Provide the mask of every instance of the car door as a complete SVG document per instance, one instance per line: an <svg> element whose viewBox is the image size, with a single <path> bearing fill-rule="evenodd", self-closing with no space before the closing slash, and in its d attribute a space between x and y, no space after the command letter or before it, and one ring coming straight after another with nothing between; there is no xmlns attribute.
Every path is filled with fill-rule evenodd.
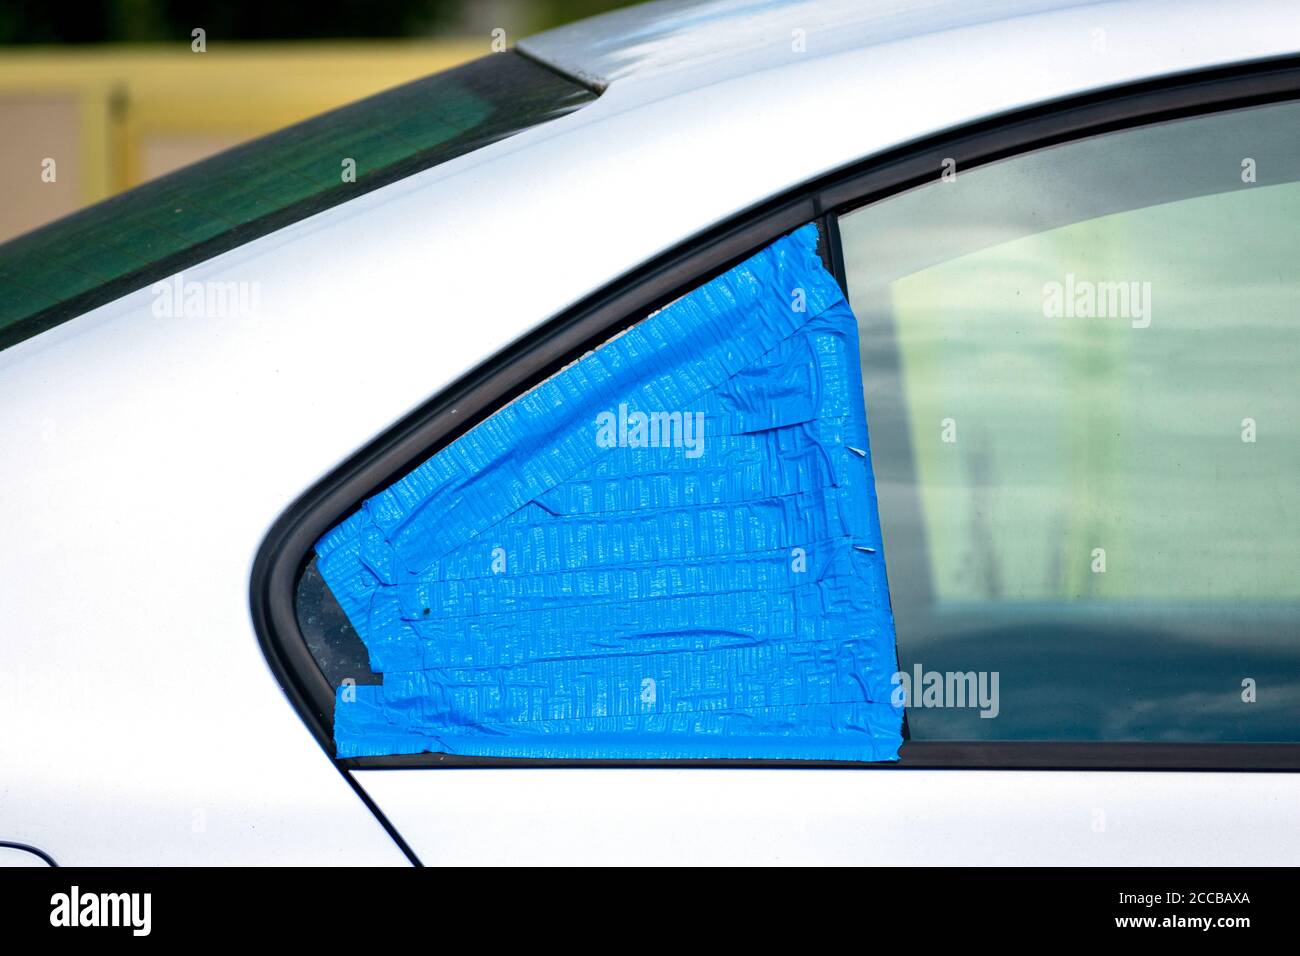
<svg viewBox="0 0 1300 956"><path fill-rule="evenodd" d="M425 862L644 862L1177 863L1283 862L1295 859L1300 669L1295 419L1300 352L1294 321L1300 192L1296 65L1281 61L1182 77L1082 97L945 134L798 189L566 313L546 331L447 392L306 495L271 532L254 571L254 612L268 657L324 747L367 796L412 857ZM593 729L559 757L535 744L402 753L379 740L367 755L338 756L337 709L361 688L382 684L358 617L319 571L322 539L397 482L569 366L801 228L816 228L818 255L855 314L870 496L878 505L879 549L897 658L883 675L906 718L897 760L758 757L632 756ZM812 723L797 733L803 744L824 740Z"/></svg>

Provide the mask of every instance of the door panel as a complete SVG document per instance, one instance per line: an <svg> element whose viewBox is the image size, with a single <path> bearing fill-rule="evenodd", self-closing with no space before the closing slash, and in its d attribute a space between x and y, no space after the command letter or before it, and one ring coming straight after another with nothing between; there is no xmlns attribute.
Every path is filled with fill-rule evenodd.
<svg viewBox="0 0 1300 956"><path fill-rule="evenodd" d="M1295 826L1295 808L1300 805L1300 775L1285 774L1029 771L651 769L352 771L355 778L378 803L425 864L838 864L1067 865L1291 865L1300 857L1300 829Z"/></svg>

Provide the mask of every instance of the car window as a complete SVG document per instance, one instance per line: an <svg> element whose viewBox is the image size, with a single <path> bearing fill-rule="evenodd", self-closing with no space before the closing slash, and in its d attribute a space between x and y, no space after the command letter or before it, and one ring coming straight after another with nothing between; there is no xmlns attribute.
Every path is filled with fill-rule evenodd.
<svg viewBox="0 0 1300 956"><path fill-rule="evenodd" d="M313 118L148 183L0 246L0 349L179 270L344 201L566 113L594 99L589 90L513 52L506 51L427 77Z"/></svg>
<svg viewBox="0 0 1300 956"><path fill-rule="evenodd" d="M557 371L340 517L317 540L297 588L297 620L305 642L333 693L334 752L345 759L436 753L478 758L894 760L901 742L902 709L890 699L896 664L858 363L857 324L820 252L818 226L808 223L682 295Z"/></svg>
<svg viewBox="0 0 1300 956"><path fill-rule="evenodd" d="M901 668L909 676L908 723L914 740L1295 741L1300 737L1300 272L1300 105L1283 102L1100 135L969 170L947 161L938 180L839 217L850 301L860 324L862 370ZM989 691L986 704L959 707L950 692L963 687Z"/></svg>

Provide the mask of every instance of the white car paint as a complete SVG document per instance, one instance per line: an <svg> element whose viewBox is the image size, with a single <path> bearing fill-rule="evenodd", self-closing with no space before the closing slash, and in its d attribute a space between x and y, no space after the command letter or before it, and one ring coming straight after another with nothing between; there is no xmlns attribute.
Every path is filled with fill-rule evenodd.
<svg viewBox="0 0 1300 956"><path fill-rule="evenodd" d="M1275 774L841 770L577 769L547 772L489 769L466 771L362 771L357 774L400 832L432 863L465 865L482 864L680 865L775 864L1009 866L1019 865L1192 866L1218 864L1295 865L1296 842L1279 828L1297 815L1295 774Z"/></svg>
<svg viewBox="0 0 1300 956"><path fill-rule="evenodd" d="M891 146L1004 110L1117 83L1300 50L1300 6L1268 0L1129 0L943 29L938 24L871 46L869 30L818 49L835 24L810 32L807 52L793 57L753 38L777 29L787 49L787 20L733 19L735 57L648 57L643 67L614 71L601 98L573 114L326 211L185 271L186 279L258 283L261 309L253 321L154 317L147 287L0 353L0 524L7 545L0 554L0 837L37 845L63 864L240 863L404 863L404 857L321 752L274 681L251 629L247 593L251 562L269 526L297 495L369 439L491 353L650 257L774 193ZM761 833L780 833L782 859L868 858L866 832L850 815L869 805L899 831L887 838L920 861L975 861L987 847L1030 847L1023 834L1069 825L1102 797L1119 802L1121 826L1161 826L1164 842L1134 837L1150 854L1111 855L1143 862L1248 862L1266 844L1271 859L1300 859L1300 776L985 773L561 770L356 773L407 833L425 862L526 859L541 846L549 863L602 857L611 835L663 840L681 862L772 860ZM1087 832L1044 843L1050 862L1098 862ZM545 810L545 842L520 840L530 800ZM798 807L826 799L835 803L817 826ZM666 833L699 833L711 822L709 840L666 840ZM1202 834L1219 826L1233 838L1206 845ZM620 806L640 808L634 819L610 816ZM654 7L638 29L653 34ZM903 812L920 798L927 812Z"/></svg>
<svg viewBox="0 0 1300 956"><path fill-rule="evenodd" d="M49 863L34 852L16 847L0 845L0 868L41 868L48 867Z"/></svg>

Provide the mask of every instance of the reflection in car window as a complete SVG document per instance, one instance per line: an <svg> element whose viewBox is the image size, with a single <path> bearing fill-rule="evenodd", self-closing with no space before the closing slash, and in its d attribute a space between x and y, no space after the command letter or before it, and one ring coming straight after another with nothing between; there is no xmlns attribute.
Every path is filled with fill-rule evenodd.
<svg viewBox="0 0 1300 956"><path fill-rule="evenodd" d="M996 674L1000 701L991 720L972 707L925 706L913 690L907 715L913 740L1300 741L1300 446L1300 203L1300 106L1286 102L1119 132L968 170L840 217L851 303L859 320L867 407L901 666L908 675Z"/></svg>
<svg viewBox="0 0 1300 956"><path fill-rule="evenodd" d="M160 278L349 199L578 108L595 97L588 90L512 52L493 55L402 86L308 120L153 181L0 246L0 348L4 348Z"/></svg>

